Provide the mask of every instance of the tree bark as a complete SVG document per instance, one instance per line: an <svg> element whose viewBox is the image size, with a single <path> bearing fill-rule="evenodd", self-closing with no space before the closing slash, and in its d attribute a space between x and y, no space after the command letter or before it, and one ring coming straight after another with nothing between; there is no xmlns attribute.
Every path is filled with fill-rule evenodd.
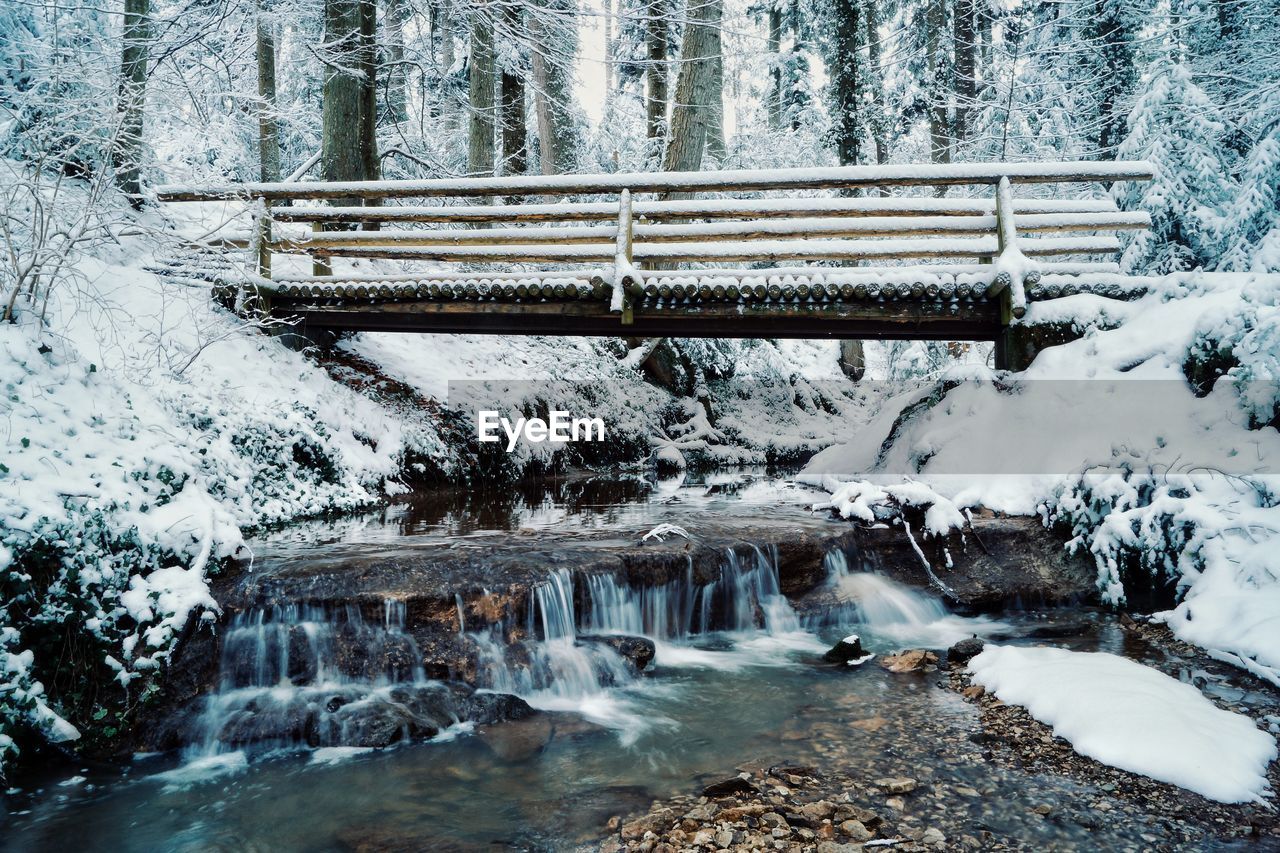
<svg viewBox="0 0 1280 853"><path fill-rule="evenodd" d="M834 31L827 65L832 103L832 129L838 161L842 165L857 165L861 158L861 148L867 129L862 101L862 85L866 70L862 68L862 43L866 34L862 0L835 0L833 5L835 14Z"/></svg>
<svg viewBox="0 0 1280 853"><path fill-rule="evenodd" d="M501 107L502 175L519 175L527 172L528 160L526 144L527 132L526 101L523 69L516 67L503 67L501 74ZM511 0L503 5L505 32L514 35L522 32L521 7Z"/></svg>
<svg viewBox="0 0 1280 853"><path fill-rule="evenodd" d="M614 67L614 28L612 0L604 0L603 10L604 22L604 85L605 90L604 101L606 115L612 102L613 89L616 73Z"/></svg>
<svg viewBox="0 0 1280 853"><path fill-rule="evenodd" d="M1093 72L1098 81L1094 84L1098 89L1097 124L1098 130L1094 139L1095 157L1114 158L1116 149L1127 135L1129 103L1138 79L1135 63L1134 32L1124 6L1115 0L1095 0L1091 23L1092 31L1086 35L1097 41L1099 56Z"/></svg>
<svg viewBox="0 0 1280 853"><path fill-rule="evenodd" d="M869 70L874 87L873 96L873 112L871 124L871 130L876 164L881 165L888 163L889 143L889 122L885 103L883 67L881 60L881 48L877 8L873 3L864 14L867 36ZM888 187L882 186L877 189L878 196L885 197L891 195Z"/></svg>
<svg viewBox="0 0 1280 853"><path fill-rule="evenodd" d="M713 62L712 76L713 80L711 84L706 149L707 153L718 162L723 162L727 155L727 147L724 129L724 83L723 42L722 33L718 29L716 53Z"/></svg>
<svg viewBox="0 0 1280 853"><path fill-rule="evenodd" d="M141 208L143 201L141 193L141 164L143 145L145 94L150 34L150 17L149 0L125 0L119 92L120 131L111 156L118 186L135 209Z"/></svg>
<svg viewBox="0 0 1280 853"><path fill-rule="evenodd" d="M380 179L380 161L377 144L377 109L378 97L377 80L378 58L377 31L377 0L359 0L360 22L360 56L363 75L360 82L364 105L362 115L362 130L360 140L360 149L364 164L365 180Z"/></svg>
<svg viewBox="0 0 1280 853"><path fill-rule="evenodd" d="M949 163L951 159L951 150L947 115L948 111L946 95L950 89L945 79L946 71L941 55L943 30L945 25L947 0L927 0L926 23L927 80L926 85L929 101L930 158L933 163Z"/></svg>
<svg viewBox="0 0 1280 853"><path fill-rule="evenodd" d="M376 103L376 91L372 77L376 64L372 37L374 20L371 0L325 0L325 40L328 53L323 91L322 144L322 171L326 181L374 180L378 176L375 120L370 110Z"/></svg>
<svg viewBox="0 0 1280 853"><path fill-rule="evenodd" d="M386 0L386 53L387 57L386 80L386 109L388 118L394 123L399 123L407 120L406 80L405 53L403 27L407 10L404 0Z"/></svg>
<svg viewBox="0 0 1280 853"><path fill-rule="evenodd" d="M452 130L458 126L459 100L450 71L456 62L453 26L453 21L447 4L442 3L434 9L434 32L439 41L437 74L439 90L437 100L437 112L445 129Z"/></svg>
<svg viewBox="0 0 1280 853"><path fill-rule="evenodd" d="M472 13L469 73L469 123L468 174L473 175L492 175L494 167L494 70L493 31L484 5L480 3Z"/></svg>
<svg viewBox="0 0 1280 853"><path fill-rule="evenodd" d="M670 133L663 165L664 171L695 171L700 168L712 120L716 90L715 66L720 54L720 29L722 17L722 0L689 0L686 25L682 46L680 68L675 91L675 99L670 126Z"/></svg>
<svg viewBox="0 0 1280 853"><path fill-rule="evenodd" d="M646 101L647 137L651 140L657 140L656 151L661 154L661 141L665 135L665 131L668 91L666 59L667 55L667 23L664 14L663 0L646 0L646 40L648 61L646 68Z"/></svg>
<svg viewBox="0 0 1280 853"><path fill-rule="evenodd" d="M259 177L262 182L274 182L279 180L281 175L278 124L278 108L276 78L276 50L274 33L271 22L266 16L263 1L259 0L256 24L256 52L258 88L258 123L259 127L258 142L260 165Z"/></svg>
<svg viewBox="0 0 1280 853"><path fill-rule="evenodd" d="M975 104L976 90L975 0L955 0L953 29L954 47L955 83L954 138L957 145L969 138L969 115Z"/></svg>
<svg viewBox="0 0 1280 853"><path fill-rule="evenodd" d="M767 11L767 50L773 64L770 73L770 87L767 95L766 112L768 125L771 130L778 130L782 127L783 105L781 54L782 22L782 15L775 7Z"/></svg>
<svg viewBox="0 0 1280 853"><path fill-rule="evenodd" d="M576 143L572 110L572 69L566 65L576 46L575 22L568 13L563 18L550 15L545 23L536 12L529 17L529 30L533 44L531 59L534 84L534 98L539 146L540 169L542 174L553 174L571 171L575 163Z"/></svg>

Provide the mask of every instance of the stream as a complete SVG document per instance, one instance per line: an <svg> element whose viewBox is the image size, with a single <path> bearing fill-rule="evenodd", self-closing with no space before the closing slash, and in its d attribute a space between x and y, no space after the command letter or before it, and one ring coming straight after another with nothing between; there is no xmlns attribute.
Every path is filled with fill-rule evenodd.
<svg viewBox="0 0 1280 853"><path fill-rule="evenodd" d="M1160 652L1130 639L1111 614L1087 608L961 617L933 594L854 567L840 550L826 554L827 582L857 594L825 609L798 612L781 593L776 554L759 547L727 550L719 579L706 584L680 576L660 586L636 587L607 576L584 578L551 566L531 591L524 625L471 625L459 609L460 633L480 649L479 692L456 692L426 675L402 605L388 599L379 619L357 609L281 605L236 613L225 632L216 690L185 723L178 754L138 755L124 772L92 769L7 795L0 844L4 850L593 850L608 819L646 810L654 800L690 792L749 766L842 764L872 777L908 775L960 794L945 799L951 818L1028 846L1103 846L1131 835L1131 827L1044 820L1034 808L1081 798L1085 787L1064 777L1015 771L983 759L977 708L952 691L938 688L938 674L891 675L873 662L854 668L822 663L822 652L851 632L877 655L905 648L943 649L970 635L1027 643L1057 625L1054 644L1149 659ZM661 482L598 481L558 484L491 502L455 492L421 495L368 515L292 526L255 541L255 572L455 540L483 543L554 530L559 536L676 522L693 512L725 513L795 506L806 497L803 489L764 475ZM389 718L370 709L411 708L394 745L379 749L349 745ZM643 637L653 642L655 660L641 672L604 637ZM353 643L370 651L367 666L354 675L341 650ZM523 716L499 694L515 694L539 712ZM515 654L505 639L517 634L529 638ZM244 732L276 732L265 740Z"/></svg>

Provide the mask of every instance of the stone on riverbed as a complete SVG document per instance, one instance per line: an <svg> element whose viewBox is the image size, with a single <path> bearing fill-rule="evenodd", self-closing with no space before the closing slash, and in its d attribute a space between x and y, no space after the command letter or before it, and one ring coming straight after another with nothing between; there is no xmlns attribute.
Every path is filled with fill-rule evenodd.
<svg viewBox="0 0 1280 853"><path fill-rule="evenodd" d="M703 788L702 795L711 798L715 798L754 793L757 789L750 780L738 776L713 783Z"/></svg>
<svg viewBox="0 0 1280 853"><path fill-rule="evenodd" d="M982 651L985 645L984 641L976 637L972 637L957 642L947 651L947 661L954 666L963 665Z"/></svg>
<svg viewBox="0 0 1280 853"><path fill-rule="evenodd" d="M611 648L622 657L631 663L637 672L642 671L652 662L656 653L655 643L650 639L642 637L621 635L613 636L606 636L586 635L578 638L579 642L600 644Z"/></svg>
<svg viewBox="0 0 1280 853"><path fill-rule="evenodd" d="M310 689L293 690L285 698L266 690L228 715L217 736L219 742L238 747L260 744L283 744L299 746L326 746L385 747L401 741L430 739L459 721L484 725L527 718L536 712L521 698L506 694L476 692L465 685L430 682L396 686L385 693L350 687L340 687L325 691Z"/></svg>
<svg viewBox="0 0 1280 853"><path fill-rule="evenodd" d="M926 672L934 670L938 662L938 657L934 652L921 649L914 649L883 657L880 665L887 670L894 673Z"/></svg>
<svg viewBox="0 0 1280 853"><path fill-rule="evenodd" d="M837 644L824 654L823 660L830 663L844 664L851 666L859 666L874 656L866 652L861 643L860 637L856 634L852 634L840 640Z"/></svg>

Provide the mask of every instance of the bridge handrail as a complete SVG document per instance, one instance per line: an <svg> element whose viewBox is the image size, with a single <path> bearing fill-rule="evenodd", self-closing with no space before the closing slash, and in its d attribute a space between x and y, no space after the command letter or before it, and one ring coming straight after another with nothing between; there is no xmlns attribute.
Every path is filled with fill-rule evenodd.
<svg viewBox="0 0 1280 853"><path fill-rule="evenodd" d="M1150 227L1146 213L1119 211L1110 201L1014 200L1012 184L1146 180L1155 172L1148 162L1113 162L890 165L704 172L628 173L356 182L287 181L204 188L165 186L156 191L160 201L250 201L254 224L247 241L225 240L248 249L249 280L260 295L271 292L272 253L297 252L312 255L316 276L329 276L331 256L471 263L613 264L610 273L585 275L589 284L571 288L592 295L611 278L611 310L630 323L632 298L645 295L643 266L689 262L865 261L975 258L988 261L987 297L1001 295L1006 318L1024 315L1027 289L1040 280L1040 256L1114 253L1121 247L1115 236L1046 236L1023 240L1018 233L1096 232ZM685 200L696 193L831 190L874 187L940 187L959 184L996 186L991 200L907 197L714 199ZM617 201L385 207L382 200L404 198L517 198L615 195ZM490 224L488 229L380 230L383 222ZM270 206L307 199L361 199L365 207ZM312 223L311 233L273 234L276 222ZM612 225L572 225L537 229L519 223L608 222ZM660 194L656 201L633 201L633 194ZM364 224L364 231L341 230L341 224Z"/></svg>
<svg viewBox="0 0 1280 853"><path fill-rule="evenodd" d="M269 201L282 199L475 197L498 196L559 196L632 193L740 192L786 190L820 190L902 186L995 185L1003 178L1020 183L1099 182L1152 179L1155 171L1151 164L1143 161L1110 161L1102 162L1076 162L894 165L779 169L754 169L692 172L622 173L587 175L522 176L343 182L248 183L205 188L171 185L158 187L155 194L160 201L206 201L257 198Z"/></svg>

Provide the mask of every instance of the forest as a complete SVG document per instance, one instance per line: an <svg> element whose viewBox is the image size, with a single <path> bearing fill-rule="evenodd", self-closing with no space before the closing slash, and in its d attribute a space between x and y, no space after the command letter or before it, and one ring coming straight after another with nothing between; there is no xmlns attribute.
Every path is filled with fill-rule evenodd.
<svg viewBox="0 0 1280 853"><path fill-rule="evenodd" d="M24 162L81 180L108 176L137 206L146 203L146 187L170 181L277 180L302 174L326 180L968 161L1151 159L1160 165L1158 180L1129 191L1121 206L1151 211L1156 225L1123 259L1130 271L1261 268L1274 262L1280 135L1276 7L1242 0L1065 0L1051 3L920 0L754 4L608 1L602 6L560 2L417 3L410 0L257 3L131 1L121 9L21 1L0 12L1 100L10 169ZM23 286L9 278L9 303Z"/></svg>
<svg viewBox="0 0 1280 853"><path fill-rule="evenodd" d="M0 23L0 850L799 850L1174 849L1275 843L1280 716L1280 0L5 0ZM602 442L478 438L476 412L502 422L599 424ZM510 179L503 190L435 196L395 181ZM808 267L770 267L782 236L829 253L779 255ZM790 186L799 168L842 178ZM733 268L739 238L766 246ZM307 328L346 311L347 327Z"/></svg>

